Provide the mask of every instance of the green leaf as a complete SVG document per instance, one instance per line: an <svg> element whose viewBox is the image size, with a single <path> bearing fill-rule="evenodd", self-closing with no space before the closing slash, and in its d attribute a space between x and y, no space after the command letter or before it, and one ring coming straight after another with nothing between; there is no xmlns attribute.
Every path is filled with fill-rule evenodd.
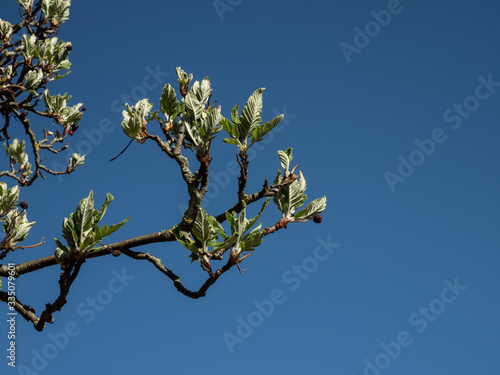
<svg viewBox="0 0 500 375"><path fill-rule="evenodd" d="M14 226L12 231L9 237L9 242L11 246L13 246L20 242L24 240L28 234L29 230L34 226L35 222L28 222L26 216L26 212L20 213L16 210L14 210L9 212L7 216L7 222L8 220L8 216L11 215L15 216L15 219L13 221Z"/></svg>
<svg viewBox="0 0 500 375"><path fill-rule="evenodd" d="M146 119L153 106L147 98L139 101L136 105L132 107L128 105L128 103L125 104L126 110L122 111L123 119L121 124L123 132L129 137L134 140L138 142L144 141L144 136L140 134L143 124L147 123Z"/></svg>
<svg viewBox="0 0 500 375"><path fill-rule="evenodd" d="M304 194L306 189L306 181L302 173L303 172L299 172L299 178L294 181L285 188L285 190L288 186L289 192L289 202L290 214L293 214L299 206L300 207L307 199L307 195Z"/></svg>
<svg viewBox="0 0 500 375"><path fill-rule="evenodd" d="M264 202L258 214L253 218L249 220L246 219L246 206L242 209L237 218L235 212L230 213L226 212L226 218L231 228L232 236L231 241L235 241L230 245L232 246L235 244L234 250L237 256L240 252L248 251L252 251L262 243L262 239L264 234L264 230L260 231L261 224L247 234L247 233L260 217L269 203L270 197L264 201Z"/></svg>
<svg viewBox="0 0 500 375"><path fill-rule="evenodd" d="M44 75L42 71L40 69L39 71L35 70L31 70L25 75L24 80L25 78L25 83L24 85L27 91L32 94L36 96L36 90Z"/></svg>
<svg viewBox="0 0 500 375"><path fill-rule="evenodd" d="M103 204L99 210L94 209L93 191L90 191L89 196L81 200L75 212L70 214L70 217L64 219L62 233L68 245L69 249L73 252L87 252L100 243L103 238L113 233L123 226L127 222L129 218L124 219L121 223L108 226L99 227L99 224L103 217L106 211L108 206L113 199L112 195L108 193Z"/></svg>
<svg viewBox="0 0 500 375"><path fill-rule="evenodd" d="M259 212L253 219L249 220L245 227L245 232L249 230L253 226L263 213L267 207L271 198L269 196L264 202Z"/></svg>
<svg viewBox="0 0 500 375"><path fill-rule="evenodd" d="M82 156L82 155L75 153L74 152L70 159L69 164L69 168L72 172L74 170L79 166L84 165L85 155Z"/></svg>
<svg viewBox="0 0 500 375"><path fill-rule="evenodd" d="M232 138L238 140L239 136L239 132L237 126L231 123L228 119L224 118L221 121L223 128Z"/></svg>
<svg viewBox="0 0 500 375"><path fill-rule="evenodd" d="M78 245L82 244L89 233L92 229L92 220L93 216L94 206L93 192L90 190L89 196L81 200L73 216L73 220L75 225L75 231L78 237Z"/></svg>
<svg viewBox="0 0 500 375"><path fill-rule="evenodd" d="M225 240L226 239L229 237L225 232L222 226L213 216L209 215L208 219L211 221L211 225L214 230L221 236L221 238Z"/></svg>
<svg viewBox="0 0 500 375"><path fill-rule="evenodd" d="M188 75L186 72L179 67L176 68L176 73L178 77L178 81L180 85L189 85L193 77L193 74Z"/></svg>
<svg viewBox="0 0 500 375"><path fill-rule="evenodd" d="M56 81L60 79L65 77L70 74L70 71L65 72L64 74L60 75L56 73L51 80Z"/></svg>
<svg viewBox="0 0 500 375"><path fill-rule="evenodd" d="M196 149L200 148L199 147L200 141L200 135L197 127L194 124L193 125L189 116L182 116L181 119L182 123L184 126L184 132L185 138L190 144L192 146Z"/></svg>
<svg viewBox="0 0 500 375"><path fill-rule="evenodd" d="M226 237L223 242L221 242L215 245L213 251L212 249L212 253L216 252L221 249L227 249L233 246L236 242L238 238L238 234L233 234L233 235Z"/></svg>
<svg viewBox="0 0 500 375"><path fill-rule="evenodd" d="M0 19L0 40L8 39L10 36L12 32L12 25L7 21Z"/></svg>
<svg viewBox="0 0 500 375"><path fill-rule="evenodd" d="M318 198L309 203L306 207L306 208L300 211L295 214L295 219L308 220L312 219L315 215L318 215L322 213L326 208L326 197L324 196L325 197Z"/></svg>
<svg viewBox="0 0 500 375"><path fill-rule="evenodd" d="M190 91L186 96L184 99L184 102L186 106L186 110L191 117L196 121L200 119L202 115L203 106L196 96L196 94L192 91Z"/></svg>
<svg viewBox="0 0 500 375"><path fill-rule="evenodd" d="M69 19L69 8L71 4L71 0L42 0L41 6L44 13L45 18L56 21L59 23L62 23L68 19Z"/></svg>
<svg viewBox="0 0 500 375"><path fill-rule="evenodd" d="M203 247L203 251L207 251L208 247L212 246L216 243L217 237L217 233L213 225L213 221L209 217L210 215L204 210L201 207L197 215L192 231L193 235L199 240Z"/></svg>
<svg viewBox="0 0 500 375"><path fill-rule="evenodd" d="M36 57L37 48L37 40L36 36L32 34L28 38L28 34L24 34L22 37L21 42L21 55L26 59L32 59Z"/></svg>
<svg viewBox="0 0 500 375"><path fill-rule="evenodd" d="M277 151L281 164L281 165L286 173L288 173L291 160L293 159L292 154L292 148L288 148L284 151L281 150Z"/></svg>
<svg viewBox="0 0 500 375"><path fill-rule="evenodd" d="M3 229L7 236L4 241L6 241L4 245L9 246L14 246L25 239L29 231L33 226L36 222L28 222L26 215L26 212L20 212L16 207L11 209L2 219L4 222Z"/></svg>
<svg viewBox="0 0 500 375"><path fill-rule="evenodd" d="M219 125L223 118L221 114L221 107L219 107L207 110L208 114L205 118L203 118L199 127L199 131L202 144L200 150L203 154L208 150L210 143L215 137L216 134L222 130L222 126Z"/></svg>
<svg viewBox="0 0 500 375"><path fill-rule="evenodd" d="M51 96L48 89L45 89L44 93L44 101L45 105L48 110L46 112L54 114L59 114L67 106L67 102L71 99L71 95L66 94L62 95L58 94L54 96Z"/></svg>
<svg viewBox="0 0 500 375"><path fill-rule="evenodd" d="M208 99L210 96L212 90L210 86L210 82L207 76L206 78L201 81L201 83L197 81L193 84L191 91L195 94L200 103L205 104L207 103Z"/></svg>
<svg viewBox="0 0 500 375"><path fill-rule="evenodd" d="M236 125L236 129L237 127L237 126L240 122L239 113L238 115L239 110L239 106L237 103L233 108L231 112L231 118L234 125Z"/></svg>
<svg viewBox="0 0 500 375"><path fill-rule="evenodd" d="M98 244L103 238L112 234L122 227L129 219L129 217L125 218L122 222L115 224L109 226L105 225L99 228L95 231L94 240L95 242L96 240Z"/></svg>
<svg viewBox="0 0 500 375"><path fill-rule="evenodd" d="M19 193L20 189L18 185L16 185L9 189L7 189L7 184L3 182L0 182L0 214L4 214L7 210L15 208L19 199Z"/></svg>
<svg viewBox="0 0 500 375"><path fill-rule="evenodd" d="M238 141L240 140L237 140L229 138L223 138L223 142L225 143L232 144L238 147L241 147L242 146L240 142Z"/></svg>
<svg viewBox="0 0 500 375"><path fill-rule="evenodd" d="M55 257L56 262L64 269L68 262L69 264L71 251L66 246L61 243L58 239L54 238L55 241L57 246L56 247L54 255Z"/></svg>
<svg viewBox="0 0 500 375"><path fill-rule="evenodd" d="M172 232L177 241L180 243L189 250L197 257L199 253L199 250L195 243L192 239L188 238L184 231L183 233L178 226L175 226L172 230ZM192 256L192 260L197 260L193 258Z"/></svg>
<svg viewBox="0 0 500 375"><path fill-rule="evenodd" d="M64 219L63 222L62 234L68 245L71 249L77 250L79 246L79 238L77 233L76 232L75 225L73 219L73 213L71 213L69 219L67 218Z"/></svg>
<svg viewBox="0 0 500 375"><path fill-rule="evenodd" d="M97 223L101 221L106 211L109 204L113 201L114 197L109 193L107 193L106 198L103 204L97 214L97 215L94 216L94 221Z"/></svg>
<svg viewBox="0 0 500 375"><path fill-rule="evenodd" d="M261 121L261 116L263 103L262 100L262 94L265 88L260 88L255 91L249 98L245 106L242 111L242 114L240 118L240 124L239 128L240 132L240 141L246 146L246 141Z"/></svg>
<svg viewBox="0 0 500 375"><path fill-rule="evenodd" d="M34 0L17 0L20 6L24 7L25 9L30 8L32 8Z"/></svg>
<svg viewBox="0 0 500 375"><path fill-rule="evenodd" d="M257 127L253 133L251 142L249 147L255 143L261 141L265 135L274 129L281 121L284 117L283 113L282 115L276 117L270 121L263 124Z"/></svg>
<svg viewBox="0 0 500 375"><path fill-rule="evenodd" d="M262 244L265 231L261 229L261 225L257 227L251 232L244 236L241 242L240 243L241 252L253 251L257 250L255 249Z"/></svg>
<svg viewBox="0 0 500 375"><path fill-rule="evenodd" d="M170 123L173 118L177 117L177 108L179 101L177 100L175 91L171 85L168 83L163 87L163 91L160 100L160 111L165 114L167 118L167 122Z"/></svg>

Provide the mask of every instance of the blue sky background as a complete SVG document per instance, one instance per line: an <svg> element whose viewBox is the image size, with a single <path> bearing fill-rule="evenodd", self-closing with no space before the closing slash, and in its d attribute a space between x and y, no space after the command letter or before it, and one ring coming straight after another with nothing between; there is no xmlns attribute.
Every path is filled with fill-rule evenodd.
<svg viewBox="0 0 500 375"><path fill-rule="evenodd" d="M491 1L275 1L218 1L232 9L218 13L212 1L75 2L59 37L73 43L71 75L51 88L51 93L70 91L75 103L83 102L87 109L80 128L71 139L71 147L87 153L86 164L75 173L60 179L54 176L23 189L21 197L29 203L28 218L37 222L26 242L36 243L45 235L46 245L15 254L6 260L20 262L52 254L63 220L93 188L99 206L109 191L115 198L103 220L109 225L130 216L130 221L108 240L113 242L171 227L179 221L187 196L177 165L151 144L133 144L118 160L108 163L129 141L120 129L123 94L133 103L145 96L158 106L162 85L176 82L175 69L179 65L198 80L210 76L214 97L227 117L235 104L243 105L254 90L265 86L263 119L286 113L283 131L270 134L251 162L248 192L259 190L265 178L273 179L279 166L276 150L294 147L294 158L307 179L310 199L326 195L329 203L322 224L296 224L266 238L260 249L242 264L250 269L242 275L231 269L210 289L206 298L191 300L177 292L170 281L148 263L108 256L85 263L62 312L55 314L55 323L39 333L18 316L17 370L10 369L2 355L1 374L176 373L304 374L495 374L500 366L499 349L500 181L498 172L500 100L499 3ZM205 207L210 214L217 215L234 203L237 181L228 168L237 148L219 141L213 150L212 179ZM58 295L58 267L52 267L17 279L17 296L39 312ZM197 263L190 264L187 249L169 242L140 249L158 256L191 289L198 289L206 276ZM384 174L397 174L402 159L419 164L391 189ZM16 21L16 2L3 0L0 18ZM440 141L424 155L416 145L438 132ZM373 13L389 8L394 12L384 26L376 26ZM274 297L276 302L268 316L260 315L255 304ZM120 292L109 292L116 273L130 275ZM0 347L8 347L6 315L0 319ZM272 205L261 219L266 227L280 219ZM363 47L355 28L372 34L368 45ZM256 326L242 338L240 324L250 320ZM223 337L240 333L240 342L228 346ZM295 265L307 268L302 280L292 275ZM87 299L113 297L94 309ZM348 44L359 49L347 58L340 47ZM317 246L330 242L330 256ZM480 89L481 77L495 83ZM50 336L63 340L56 351ZM68 326L74 337L62 339ZM463 285L453 293L448 283ZM313 263L314 254L325 260Z"/></svg>

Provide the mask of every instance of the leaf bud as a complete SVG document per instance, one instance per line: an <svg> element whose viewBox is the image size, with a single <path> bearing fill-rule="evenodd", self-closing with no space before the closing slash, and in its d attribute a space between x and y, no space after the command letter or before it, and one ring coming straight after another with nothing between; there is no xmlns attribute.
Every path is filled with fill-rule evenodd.
<svg viewBox="0 0 500 375"><path fill-rule="evenodd" d="M322 216L320 215L315 215L313 218L313 222L315 223L319 223L318 224L322 222Z"/></svg>

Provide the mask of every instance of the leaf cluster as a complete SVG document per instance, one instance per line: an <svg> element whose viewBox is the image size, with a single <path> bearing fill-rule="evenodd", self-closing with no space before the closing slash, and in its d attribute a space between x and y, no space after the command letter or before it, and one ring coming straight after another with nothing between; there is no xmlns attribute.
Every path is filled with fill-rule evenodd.
<svg viewBox="0 0 500 375"><path fill-rule="evenodd" d="M27 221L27 215L25 210L19 210L18 205L20 191L19 186L16 185L8 189L6 183L0 181L0 221L3 222L3 229L5 236L1 243L0 250L11 250L20 242L24 240L35 223Z"/></svg>
<svg viewBox="0 0 500 375"><path fill-rule="evenodd" d="M261 141L263 137L277 126L283 118L283 114L279 115L268 122L261 124L262 118L261 119L263 104L262 95L265 88L259 88L249 98L240 115L239 114L239 106L237 105L231 110L231 120L224 119L222 123L225 131L230 135L230 138L224 138L223 141L237 146L242 154L245 154L248 148L254 144Z"/></svg>
<svg viewBox="0 0 500 375"><path fill-rule="evenodd" d="M102 207L98 210L94 209L94 205L93 192L91 191L88 197L81 200L74 213L71 213L69 217L64 219L62 229L62 234L67 244L67 246L56 238L54 238L57 246L55 252L56 261L64 268L71 262L82 258L92 249L101 242L103 238L113 233L126 223L129 218L124 219L121 223L108 226L98 226L103 217L109 204L113 199L112 195L108 193Z"/></svg>
<svg viewBox="0 0 500 375"><path fill-rule="evenodd" d="M298 176L294 175L289 169L292 158L292 148L289 148L284 151L280 150L277 152L283 169L283 173L279 169L274 182L275 185L279 185L286 179L293 181L284 186L273 198L274 202L282 214L282 218L288 222L312 220L314 216L321 214L326 207L326 197L317 198L311 202L302 210L297 212L297 209L301 207L307 199L305 192L307 183L301 171Z"/></svg>
<svg viewBox="0 0 500 375"><path fill-rule="evenodd" d="M82 102L68 107L68 101L72 98L69 94L51 96L47 87L49 83L67 76L71 65L68 57L73 47L71 43L60 40L56 36L61 26L69 17L70 0L18 0L22 20L16 24L0 18L0 115L5 118L5 124L0 129L0 140L11 138L11 133L15 124L13 119L20 123L27 137L23 140L27 146L25 156L32 160L32 174L15 167L11 164L10 170L0 171L0 176L7 176L14 179L23 186L29 186L39 177L44 177L43 173L55 175L69 173L75 170L70 165L64 170L53 170L44 165L40 153L45 150L57 155L67 144L59 148L53 146L64 142L67 135L72 135L78 129L83 113ZM47 120L60 127L53 130L46 130L46 127L36 127L31 123L41 120ZM46 108L43 112L37 109L39 103L42 99Z"/></svg>

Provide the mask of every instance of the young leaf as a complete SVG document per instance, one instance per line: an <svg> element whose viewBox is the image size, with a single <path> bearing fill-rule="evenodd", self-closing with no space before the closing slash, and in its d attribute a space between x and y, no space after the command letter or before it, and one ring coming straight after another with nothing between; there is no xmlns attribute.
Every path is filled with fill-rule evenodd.
<svg viewBox="0 0 500 375"><path fill-rule="evenodd" d="M249 98L244 108L243 108L239 126L240 134L240 141L246 146L246 141L261 121L262 105L263 107L262 98L262 94L265 88L260 88L255 91Z"/></svg>
<svg viewBox="0 0 500 375"><path fill-rule="evenodd" d="M261 225L260 225L243 237L242 241L240 243L241 252L251 251L255 251L256 248L262 244L264 235L264 230L261 230Z"/></svg>
<svg viewBox="0 0 500 375"><path fill-rule="evenodd" d="M94 206L93 191L90 191L89 196L81 200L73 216L73 221L75 225L75 231L78 237L78 246L80 246L83 242L88 233L91 231L92 227L91 228Z"/></svg>
<svg viewBox="0 0 500 375"><path fill-rule="evenodd" d="M66 217L63 221L62 232L63 237L66 241L70 249L77 249L79 245L79 239L75 229L75 226L73 220L73 213L71 213L69 219L67 218Z"/></svg>
<svg viewBox="0 0 500 375"><path fill-rule="evenodd" d="M322 197L314 200L307 205L306 208L296 213L294 217L298 220L298 219L303 220L308 220L312 219L315 215L318 215L322 213L326 208L326 197Z"/></svg>
<svg viewBox="0 0 500 375"><path fill-rule="evenodd" d="M123 226L129 219L129 217L125 218L122 222L108 226L105 225L97 229L95 233L94 240L95 241L99 242L105 237L110 235L115 232Z"/></svg>
<svg viewBox="0 0 500 375"><path fill-rule="evenodd" d="M58 240L55 237L54 239L57 245L54 254L56 262L64 269L69 262L70 258L70 250Z"/></svg>
<svg viewBox="0 0 500 375"><path fill-rule="evenodd" d="M3 219L5 222L3 226L4 231L7 235L6 239L9 241L4 245L10 246L14 246L25 239L29 231L33 226L36 222L28 222L26 216L26 212L19 212L17 208L16 209L12 209L7 213Z"/></svg>
<svg viewBox="0 0 500 375"><path fill-rule="evenodd" d="M284 117L283 113L282 115L276 117L270 121L263 124L257 127L253 133L251 141L249 147L253 145L254 143L259 142L263 139L264 136L275 128L280 122Z"/></svg>
<svg viewBox="0 0 500 375"><path fill-rule="evenodd" d="M288 186L289 192L289 201L290 213L293 214L297 208L301 206L307 199L307 195L304 194L306 189L306 181L304 177L300 171L299 173L299 178L286 187L285 186L285 190Z"/></svg>
<svg viewBox="0 0 500 375"><path fill-rule="evenodd" d="M281 164L286 174L287 172L288 174L291 160L293 159L292 154L292 148L288 148L284 151L281 150L277 151Z"/></svg>
<svg viewBox="0 0 500 375"><path fill-rule="evenodd" d="M241 143L237 140L229 138L223 138L223 142L225 143L232 144L236 146L241 148L242 147Z"/></svg>
<svg viewBox="0 0 500 375"><path fill-rule="evenodd" d="M167 122L171 123L172 118L176 117L177 111L177 107L179 103L176 97L175 89L168 83L163 87L163 91L161 95L160 102L160 110L167 118Z"/></svg>
<svg viewBox="0 0 500 375"><path fill-rule="evenodd" d="M193 91L190 91L186 96L184 100L188 114L192 117L194 121L196 121L200 119L202 115L203 105L198 99Z"/></svg>
<svg viewBox="0 0 500 375"><path fill-rule="evenodd" d="M19 199L19 187L20 186L16 185L9 189L7 189L7 184L3 182L0 182L0 214L2 214L9 209L14 207L17 203Z"/></svg>
<svg viewBox="0 0 500 375"><path fill-rule="evenodd" d="M238 126L240 122L240 118L238 113L239 111L239 106L237 103L233 108L231 112L231 116L232 122L236 127Z"/></svg>
<svg viewBox="0 0 500 375"><path fill-rule="evenodd" d="M194 257L191 256L192 260L196 260L198 256L199 252L199 250L194 241L189 238L181 231L180 230L178 226L175 226L172 230L172 232L177 241L193 253Z"/></svg>
<svg viewBox="0 0 500 375"><path fill-rule="evenodd" d="M123 132L129 137L139 142L143 142L146 139L140 134L139 134L153 106L146 98L139 101L136 105L132 107L128 105L128 103L125 104L126 110L122 111L123 119L121 124Z"/></svg>
<svg viewBox="0 0 500 375"><path fill-rule="evenodd" d="M198 150L201 139L200 141L200 135L198 129L191 121L190 117L186 115L181 117L181 120L184 126L185 133L185 139L189 142L191 146Z"/></svg>
<svg viewBox="0 0 500 375"><path fill-rule="evenodd" d="M259 212L253 219L249 220L248 221L245 227L245 232L249 230L253 226L263 213L267 207L271 198L269 196L264 202Z"/></svg>
<svg viewBox="0 0 500 375"><path fill-rule="evenodd" d="M57 21L58 23L62 23L69 18L69 8L71 4L71 0L42 0L41 6L46 19Z"/></svg>
<svg viewBox="0 0 500 375"><path fill-rule="evenodd" d="M209 215L208 219L211 221L211 225L214 230L220 235L223 240L227 239L229 237L225 232L222 226L213 216Z"/></svg>
<svg viewBox="0 0 500 375"><path fill-rule="evenodd" d="M204 104L207 103L208 99L210 96L212 90L210 86L210 82L207 76L206 78L201 81L201 83L197 81L193 84L192 89L200 103Z"/></svg>
<svg viewBox="0 0 500 375"><path fill-rule="evenodd" d="M201 144L199 149L203 155L207 151L210 145L216 134L222 130L222 126L219 125L223 117L220 113L221 109L219 105L219 107L205 110L209 114L203 117L198 128L200 136L200 142Z"/></svg>
<svg viewBox="0 0 500 375"><path fill-rule="evenodd" d="M204 209L200 208L197 215L192 231L193 235L200 241L203 247L203 251L207 251L208 247L212 246L216 243L217 239L217 233L213 225L213 221L208 213Z"/></svg>
<svg viewBox="0 0 500 375"><path fill-rule="evenodd" d="M30 70L25 76L25 83L24 85L28 92L34 95L36 95L36 90L38 85L41 81L43 77L43 73L40 69L39 71L34 70Z"/></svg>
<svg viewBox="0 0 500 375"><path fill-rule="evenodd" d="M108 206L114 198L110 193L107 193L106 198L98 213L94 216L94 220L96 223L100 222L106 211Z"/></svg>

